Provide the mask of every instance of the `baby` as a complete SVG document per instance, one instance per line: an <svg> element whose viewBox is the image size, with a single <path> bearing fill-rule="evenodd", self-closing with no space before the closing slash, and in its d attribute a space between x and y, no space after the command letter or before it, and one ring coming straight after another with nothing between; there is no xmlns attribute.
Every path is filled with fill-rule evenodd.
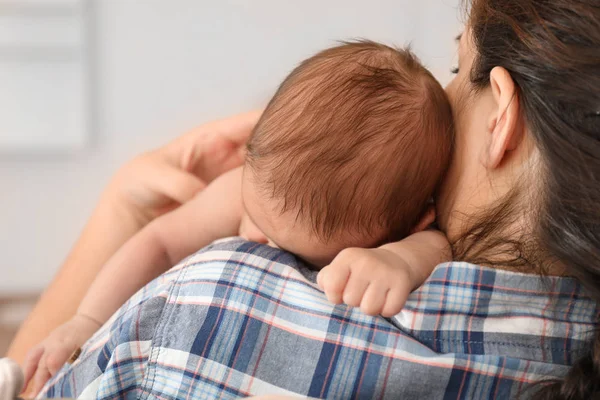
<svg viewBox="0 0 600 400"><path fill-rule="evenodd" d="M193 252L220 238L238 235L290 251L320 270L317 282L331 302L359 306L367 314L397 315L411 291L423 283L437 264L450 258L448 243L440 232L423 230L433 219L430 200L447 167L452 147L452 120L451 109L441 86L410 52L367 41L346 43L323 51L301 63L284 81L268 105L248 141L246 164L219 177L189 202L152 222L123 246L100 272L80 306L77 315L56 330L30 353L25 372L28 381L40 365L42 378L51 375L137 290Z"/></svg>

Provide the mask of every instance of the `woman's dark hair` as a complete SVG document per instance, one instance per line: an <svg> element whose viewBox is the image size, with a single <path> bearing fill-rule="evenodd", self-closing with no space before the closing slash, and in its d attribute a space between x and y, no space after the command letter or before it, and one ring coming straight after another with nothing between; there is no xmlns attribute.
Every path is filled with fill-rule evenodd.
<svg viewBox="0 0 600 400"><path fill-rule="evenodd" d="M503 230L515 215L511 202L517 196L505 200L471 228L454 246L457 258L482 263L487 255L510 254L501 263L515 266L534 265L543 270L542 265L557 264L563 266L568 274L576 278L600 301L600 0L471 0L469 24L477 53L470 74L470 79L475 91L488 87L491 70L498 65L509 71L515 83L525 122L533 136L541 156L540 176L535 178L542 190L536 194L537 210L532 215L533 231L520 236L508 235ZM591 399L600 397L600 335L597 331L588 355L576 362L565 378L542 382L534 387L536 399ZM512 240L490 239L503 237L497 233L503 233Z"/></svg>

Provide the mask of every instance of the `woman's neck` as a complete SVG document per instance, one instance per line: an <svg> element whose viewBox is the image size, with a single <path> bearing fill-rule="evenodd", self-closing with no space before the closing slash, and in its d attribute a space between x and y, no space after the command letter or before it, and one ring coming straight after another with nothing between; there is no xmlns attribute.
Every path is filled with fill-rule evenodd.
<svg viewBox="0 0 600 400"><path fill-rule="evenodd" d="M464 216L459 219L455 215L452 219L454 233L449 236L453 251L454 259L493 268L523 273L548 275L553 276L568 276L568 269L559 262L548 255L541 246L534 222L538 217L537 211L531 205L540 203L529 198L527 202L519 189L508 193L494 205L478 215Z"/></svg>

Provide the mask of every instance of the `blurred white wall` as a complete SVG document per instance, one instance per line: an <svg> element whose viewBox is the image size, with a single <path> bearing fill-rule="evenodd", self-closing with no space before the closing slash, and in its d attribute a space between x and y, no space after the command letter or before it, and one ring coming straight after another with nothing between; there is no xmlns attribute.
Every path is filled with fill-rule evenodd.
<svg viewBox="0 0 600 400"><path fill-rule="evenodd" d="M414 50L443 83L447 82L454 59L453 39L461 28L458 0L304 0L290 1L268 0L93 0L90 9L90 60L92 64L91 132L87 149L73 154L17 154L0 156L0 293L40 290L48 283L77 237L103 187L117 167L134 155L166 142L197 124L263 105L286 74L302 59L340 39L362 37L400 45L412 42Z"/></svg>

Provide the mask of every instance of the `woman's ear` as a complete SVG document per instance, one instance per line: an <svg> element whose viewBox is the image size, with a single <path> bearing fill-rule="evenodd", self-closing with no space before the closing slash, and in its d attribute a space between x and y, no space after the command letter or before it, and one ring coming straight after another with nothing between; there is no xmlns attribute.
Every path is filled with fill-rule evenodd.
<svg viewBox="0 0 600 400"><path fill-rule="evenodd" d="M490 73L490 82L495 108L490 117L488 128L489 139L487 141L486 152L483 156L484 165L488 168L493 169L499 166L505 158L509 151L513 150L521 143L523 134L523 128L521 124L520 109L518 94L513 80L509 72L505 69L501 67L495 67Z"/></svg>

